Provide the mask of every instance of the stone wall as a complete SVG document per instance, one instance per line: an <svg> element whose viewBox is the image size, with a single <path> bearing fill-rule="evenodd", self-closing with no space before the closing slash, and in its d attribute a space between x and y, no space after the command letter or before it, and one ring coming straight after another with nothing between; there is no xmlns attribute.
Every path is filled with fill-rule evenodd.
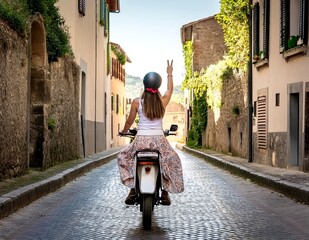
<svg viewBox="0 0 309 240"><path fill-rule="evenodd" d="M246 103L247 95L247 76L233 76L224 81L221 93L221 98L222 104L217 113L218 119L215 118L214 113L210 108L208 111L208 122L203 140L205 145L220 152L229 153L236 156L247 157L248 137L248 108ZM235 113L234 108L239 108L239 114Z"/></svg>
<svg viewBox="0 0 309 240"><path fill-rule="evenodd" d="M0 180L6 178L13 176L17 176L26 172L28 165L28 152L27 148L28 130L28 77L28 53L27 48L28 44L26 40L10 29L5 23L0 20L0 54L1 58L0 63Z"/></svg>
<svg viewBox="0 0 309 240"><path fill-rule="evenodd" d="M79 119L78 115L79 109L79 68L71 59L59 59L58 62L55 62L50 65L51 93L51 97L50 108L48 116L48 123L50 135L50 161L47 165L49 166L61 162L78 158L80 153L79 146Z"/></svg>
<svg viewBox="0 0 309 240"><path fill-rule="evenodd" d="M216 20L214 16L199 20L187 25L192 26L192 38L194 51L193 62L193 71L199 71L208 66L215 63L220 60L221 60L224 54L227 50L223 38L223 32L221 27Z"/></svg>
<svg viewBox="0 0 309 240"><path fill-rule="evenodd" d="M22 37L8 27L4 22L0 21L0 53L1 57L0 66L0 180L25 174L28 170L31 163L35 167L41 167L43 170L57 163L75 159L80 156L79 143L79 119L78 115L79 109L79 68L73 60L67 59L58 59L58 62L45 65L36 65L37 61L34 55L37 46L32 46L32 58L30 50L28 53L28 40L27 36ZM32 39L36 38L35 34L45 34L44 28L37 28L40 23L36 17L34 26L40 31L32 31ZM44 57L45 45L43 42L41 50ZM37 44L36 40L32 43Z"/></svg>
<svg viewBox="0 0 309 240"><path fill-rule="evenodd" d="M223 84L221 95L221 100L222 104L215 114L212 109L208 109L207 124L206 130L203 134L203 145L204 145L217 151L231 154L243 157L247 157L248 135L248 128L247 124L248 120L247 93L247 76L239 76L235 75L226 80ZM222 59L227 50L224 40L222 28L216 20L214 16L206 18L187 24L182 27L182 43L189 40L193 42L194 53L193 60L193 70L198 71L205 69L212 64L215 64ZM239 114L234 114L233 109L236 105L239 110Z"/></svg>

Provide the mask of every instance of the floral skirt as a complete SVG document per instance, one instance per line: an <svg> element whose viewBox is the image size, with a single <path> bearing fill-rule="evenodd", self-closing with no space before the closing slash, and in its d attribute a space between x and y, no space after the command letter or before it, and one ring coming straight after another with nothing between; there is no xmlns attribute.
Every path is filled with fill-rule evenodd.
<svg viewBox="0 0 309 240"><path fill-rule="evenodd" d="M161 155L161 167L163 183L162 184L162 188L167 191L171 193L180 193L184 191L183 175L181 161L178 155L168 142L165 136L145 136L137 135L133 143L132 143L124 149L118 154L118 163L121 181L126 187L134 188L135 164L135 151L143 149L155 149L160 151Z"/></svg>

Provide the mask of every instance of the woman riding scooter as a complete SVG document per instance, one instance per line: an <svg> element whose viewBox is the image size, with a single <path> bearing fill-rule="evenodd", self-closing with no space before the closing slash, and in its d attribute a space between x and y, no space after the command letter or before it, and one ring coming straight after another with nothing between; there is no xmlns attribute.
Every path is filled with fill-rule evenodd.
<svg viewBox="0 0 309 240"><path fill-rule="evenodd" d="M161 154L161 168L163 179L162 185L161 204L164 205L170 205L171 203L168 193L180 193L184 191L183 176L181 162L179 156L171 146L164 135L163 130L162 121L165 111L165 109L171 98L173 91L173 59L170 65L168 60L167 63L167 89L162 97L158 89L161 85L162 79L158 73L152 72L147 73L143 79L144 89L141 97L134 99L131 105L131 109L127 120L123 129L119 134L126 134L135 120L137 113L139 117L138 130L135 140L127 147L120 152L118 156L118 163L121 181L126 186L131 188L130 192L125 201L125 203L130 205L134 204L135 194L134 184L135 168L134 160L136 151L143 149L157 149Z"/></svg>

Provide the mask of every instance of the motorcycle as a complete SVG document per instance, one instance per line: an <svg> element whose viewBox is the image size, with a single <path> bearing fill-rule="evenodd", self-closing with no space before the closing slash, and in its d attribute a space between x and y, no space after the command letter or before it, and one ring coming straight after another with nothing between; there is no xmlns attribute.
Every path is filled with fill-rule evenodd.
<svg viewBox="0 0 309 240"><path fill-rule="evenodd" d="M136 193L134 203L140 206L140 211L142 212L142 216L143 228L147 230L151 229L152 215L153 210L155 205L161 204L162 180L160 165L160 153L158 150L150 149L142 149L135 152L136 170L136 175L134 179L135 183L135 191ZM175 135L178 128L174 123L170 128L163 131L165 136ZM130 129L128 133L123 134L118 133L122 136L128 137L133 141L137 133L137 129Z"/></svg>

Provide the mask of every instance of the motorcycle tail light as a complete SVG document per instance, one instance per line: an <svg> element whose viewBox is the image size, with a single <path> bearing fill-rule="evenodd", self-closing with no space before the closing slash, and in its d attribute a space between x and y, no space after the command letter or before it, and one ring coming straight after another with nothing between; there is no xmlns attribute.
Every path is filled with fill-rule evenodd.
<svg viewBox="0 0 309 240"><path fill-rule="evenodd" d="M145 166L145 172L148 173L149 173L151 169L148 165L146 168Z"/></svg>

